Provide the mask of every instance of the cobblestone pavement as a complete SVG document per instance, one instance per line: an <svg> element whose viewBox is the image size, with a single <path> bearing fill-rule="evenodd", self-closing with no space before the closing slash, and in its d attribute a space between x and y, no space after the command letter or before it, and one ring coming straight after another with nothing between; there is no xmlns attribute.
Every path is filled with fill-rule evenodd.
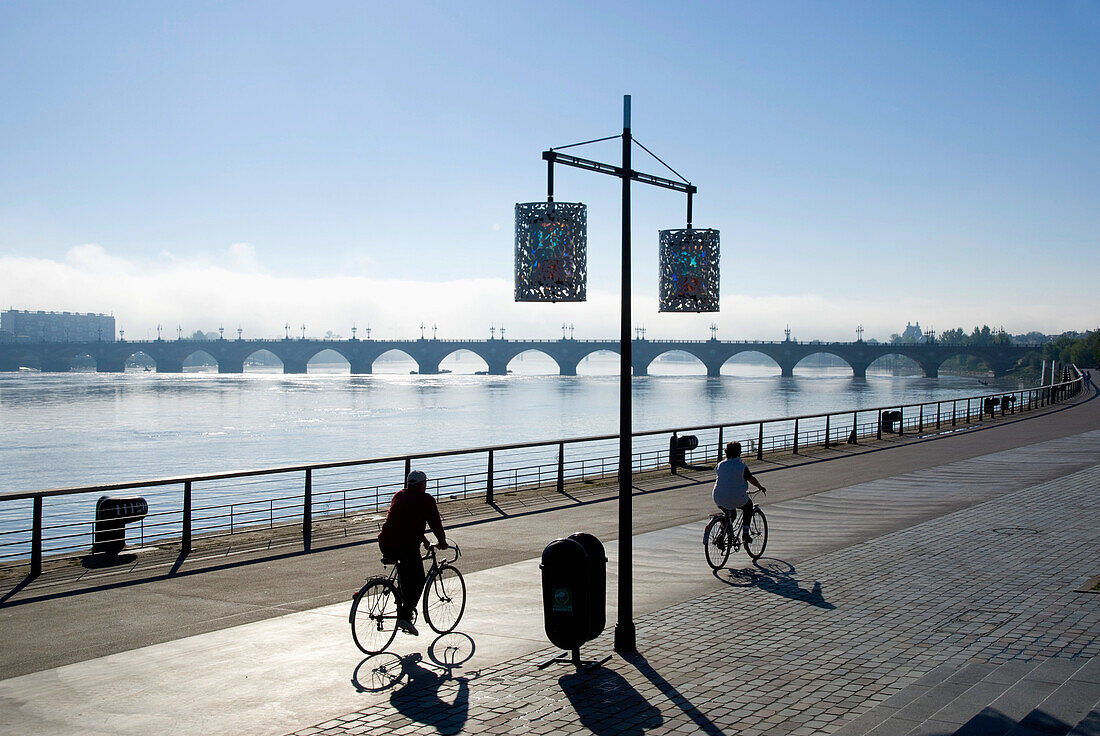
<svg viewBox="0 0 1100 736"><path fill-rule="evenodd" d="M725 589L638 618L640 655L613 658L602 668L579 673L566 664L535 669L556 653L551 649L475 672L462 671L460 661L472 642L459 633L436 642L428 657L385 655L365 660L355 673L359 687L387 696L362 710L296 732L297 736L320 734L596 733L601 734L829 734L942 665L1055 657L1083 661L1100 653L1100 596L1075 591L1100 570L1100 527L1096 524L1100 475L1099 465L797 564L765 557L758 566L722 571ZM589 657L611 652L610 628L583 651Z"/></svg>

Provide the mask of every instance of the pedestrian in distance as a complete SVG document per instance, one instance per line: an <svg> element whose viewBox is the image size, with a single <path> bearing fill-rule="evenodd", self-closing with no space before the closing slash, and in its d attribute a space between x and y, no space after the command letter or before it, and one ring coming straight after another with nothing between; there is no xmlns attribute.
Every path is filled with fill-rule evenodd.
<svg viewBox="0 0 1100 736"><path fill-rule="evenodd" d="M427 491L427 477L422 471L414 470L408 474L405 487L394 495L378 538L379 547L383 557L396 560L398 571L399 602L396 625L404 632L413 635L418 635L413 619L425 582L425 573L421 548L430 546L425 533L425 525L429 526L437 540L436 548L448 549L445 532L435 499Z"/></svg>
<svg viewBox="0 0 1100 736"><path fill-rule="evenodd" d="M716 466L716 479L712 493L713 500L722 511L729 513L736 509L742 509L742 541L747 545L751 542L750 527L754 506L748 494L749 483L765 494L766 490L756 479L741 459L741 443L731 442L725 446L725 459Z"/></svg>

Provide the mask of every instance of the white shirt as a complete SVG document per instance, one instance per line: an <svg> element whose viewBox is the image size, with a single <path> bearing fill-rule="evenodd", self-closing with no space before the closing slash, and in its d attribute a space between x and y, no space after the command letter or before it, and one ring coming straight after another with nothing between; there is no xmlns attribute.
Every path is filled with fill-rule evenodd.
<svg viewBox="0 0 1100 736"><path fill-rule="evenodd" d="M728 458L717 465L716 472L717 476L713 489L712 496L716 505L725 509L733 509L744 505L750 500L747 492L748 488L748 481L744 478L747 467L740 458Z"/></svg>

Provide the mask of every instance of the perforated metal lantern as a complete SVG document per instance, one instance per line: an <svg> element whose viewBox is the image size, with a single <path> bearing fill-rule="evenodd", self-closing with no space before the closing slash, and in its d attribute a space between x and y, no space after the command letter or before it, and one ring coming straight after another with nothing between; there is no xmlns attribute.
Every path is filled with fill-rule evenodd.
<svg viewBox="0 0 1100 736"><path fill-rule="evenodd" d="M719 231L711 229L691 229L660 230L659 251L660 274L659 283L659 312L719 312Z"/></svg>
<svg viewBox="0 0 1100 736"><path fill-rule="evenodd" d="M546 202L516 203L515 210L515 302L586 301L586 254L587 238L586 205L578 203Z"/></svg>

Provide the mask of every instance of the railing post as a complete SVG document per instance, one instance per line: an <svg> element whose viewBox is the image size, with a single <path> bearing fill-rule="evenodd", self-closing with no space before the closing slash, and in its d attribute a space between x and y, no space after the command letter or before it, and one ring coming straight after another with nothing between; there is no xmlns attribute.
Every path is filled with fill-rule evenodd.
<svg viewBox="0 0 1100 736"><path fill-rule="evenodd" d="M723 439L723 427L719 427L718 441L717 456L717 462L721 462L724 456L723 447L724 442Z"/></svg>
<svg viewBox="0 0 1100 736"><path fill-rule="evenodd" d="M564 465L564 442L559 443L559 448L557 468L557 491L560 493L564 493L565 482Z"/></svg>
<svg viewBox="0 0 1100 736"><path fill-rule="evenodd" d="M33 499L31 551L30 576L36 577L42 573L43 541L43 497L37 494Z"/></svg>
<svg viewBox="0 0 1100 736"><path fill-rule="evenodd" d="M898 436L900 437L904 435L904 406L900 406L898 411L899 415L899 421Z"/></svg>
<svg viewBox="0 0 1100 736"><path fill-rule="evenodd" d="M192 550L192 481L185 481L183 492L183 513L181 537L181 552L188 555Z"/></svg>
<svg viewBox="0 0 1100 736"><path fill-rule="evenodd" d="M311 469L306 469L305 474L303 512L303 524L302 528L303 544L304 551L308 552L311 551L312 532L312 476Z"/></svg>
<svg viewBox="0 0 1100 736"><path fill-rule="evenodd" d="M763 457L763 422L759 422L759 426L757 448L757 459L762 461Z"/></svg>
<svg viewBox="0 0 1100 736"><path fill-rule="evenodd" d="M824 445L825 449L830 449L830 415L826 413L825 438Z"/></svg>
<svg viewBox="0 0 1100 736"><path fill-rule="evenodd" d="M494 451L489 449L488 453L486 491L486 503L490 504L494 503L494 481L493 477L494 473Z"/></svg>
<svg viewBox="0 0 1100 736"><path fill-rule="evenodd" d="M918 432L920 435L923 431L923 424L924 406L923 402L919 407Z"/></svg>
<svg viewBox="0 0 1100 736"><path fill-rule="evenodd" d="M965 421L966 425L970 423L971 413L972 409L971 408L971 403L972 399L968 396L967 403L967 407Z"/></svg>
<svg viewBox="0 0 1100 736"><path fill-rule="evenodd" d="M941 428L941 420L942 406L942 402L937 402L936 425L937 430Z"/></svg>
<svg viewBox="0 0 1100 736"><path fill-rule="evenodd" d="M957 425L957 400L953 400L952 405L952 421L951 423L953 427Z"/></svg>
<svg viewBox="0 0 1100 736"><path fill-rule="evenodd" d="M876 434L876 439L881 441L882 437L882 412L881 408L878 412L878 418Z"/></svg>
<svg viewBox="0 0 1100 736"><path fill-rule="evenodd" d="M798 455L798 436L799 420L797 417L794 421L793 449L792 454Z"/></svg>
<svg viewBox="0 0 1100 736"><path fill-rule="evenodd" d="M670 470L672 475L677 475L677 468L674 456L678 448L678 436L676 432L674 432L670 440L669 461Z"/></svg>
<svg viewBox="0 0 1100 736"><path fill-rule="evenodd" d="M407 457L405 460L405 464L404 475L401 481L403 487L405 486L408 477L411 472L411 457Z"/></svg>
<svg viewBox="0 0 1100 736"><path fill-rule="evenodd" d="M852 431L849 438L848 443L854 445L858 444L858 411L853 411L853 426Z"/></svg>

